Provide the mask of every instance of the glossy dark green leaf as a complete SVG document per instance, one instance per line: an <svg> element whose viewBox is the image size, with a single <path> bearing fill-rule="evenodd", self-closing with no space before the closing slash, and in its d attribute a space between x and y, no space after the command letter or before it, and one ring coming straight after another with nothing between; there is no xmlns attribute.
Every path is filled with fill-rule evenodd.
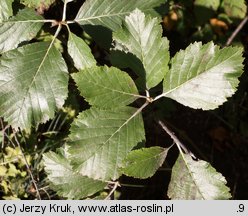
<svg viewBox="0 0 248 216"><path fill-rule="evenodd" d="M45 167L45 171L47 172L50 183L51 188L55 190L59 195L65 197L69 199L81 199L94 194L99 191L103 190L107 183L88 178L77 173L73 172L72 168L66 154L63 154L62 149L60 153L48 152L43 155L43 158Z"/></svg>
<svg viewBox="0 0 248 216"><path fill-rule="evenodd" d="M133 81L130 76L126 73L121 71L117 68L111 67L110 68L106 66L100 67L95 66L95 67L88 68L79 72L80 73L74 73L72 76L76 83L81 94L90 104L103 108L114 108L123 106L128 105L140 97L137 89Z"/></svg>
<svg viewBox="0 0 248 216"><path fill-rule="evenodd" d="M52 46L51 48L48 42L42 42L24 46L4 53L0 59L0 115L4 117L5 120L15 128L28 129L32 126L36 127L40 123L45 122L54 116L55 110L62 107L67 96L68 74L66 65L60 53Z"/></svg>
<svg viewBox="0 0 248 216"><path fill-rule="evenodd" d="M137 9L130 14L130 15L126 17L123 28L113 34L113 38L115 43L115 49L120 51L127 52L134 54L142 63L144 67L145 73L143 77L146 83L146 88L149 89L155 86L162 81L165 75L168 71L169 53L169 42L166 38L162 38L162 28L159 21L155 18L151 18L150 16L144 16L146 15Z"/></svg>
<svg viewBox="0 0 248 216"><path fill-rule="evenodd" d="M155 7L159 6L166 2L163 0L155 0L143 1L139 0L137 1L123 0L87 0L80 9L75 19L80 25L98 25L106 27L112 30L116 30L121 27L122 22L125 16L129 15L134 9L138 8L143 11L149 13L153 13Z"/></svg>
<svg viewBox="0 0 248 216"><path fill-rule="evenodd" d="M89 47L84 41L84 40L80 38L71 32L69 32L68 45L68 51L73 61L75 66L78 70L88 68L96 65L96 62L92 53Z"/></svg>
<svg viewBox="0 0 248 216"><path fill-rule="evenodd" d="M143 65L145 70L145 74L143 74L146 84L146 88L149 89L155 86L162 81L165 75L168 70L169 54L169 42L166 38L162 38L162 28L159 22L156 18L147 17L139 10L137 9L130 14L130 15L126 17L123 28L113 34L113 38L115 42L115 49L120 50L124 52L129 52L133 54L140 59Z"/></svg>
<svg viewBox="0 0 248 216"><path fill-rule="evenodd" d="M103 110L92 108L86 111L82 112L72 124L71 126L68 145L70 146L69 150L71 163L76 171L91 178L103 180L116 180L121 174L120 170L119 170L123 160L132 149L134 147L140 142L145 139L145 135L143 121L141 114L135 114L137 110L130 107L124 107L124 108L112 110Z"/></svg>
<svg viewBox="0 0 248 216"><path fill-rule="evenodd" d="M132 151L128 154L123 163L123 172L125 175L143 179L143 178L147 178L153 176L157 170L163 163L167 155L168 149L167 149L155 146L157 147L144 148Z"/></svg>
<svg viewBox="0 0 248 216"><path fill-rule="evenodd" d="M35 37L38 32L41 28L43 24L43 19L41 16L37 15L35 11L34 11L30 9L26 8L18 12L16 16L4 21L0 24L0 53L2 53L12 49L16 48L21 42L28 41Z"/></svg>

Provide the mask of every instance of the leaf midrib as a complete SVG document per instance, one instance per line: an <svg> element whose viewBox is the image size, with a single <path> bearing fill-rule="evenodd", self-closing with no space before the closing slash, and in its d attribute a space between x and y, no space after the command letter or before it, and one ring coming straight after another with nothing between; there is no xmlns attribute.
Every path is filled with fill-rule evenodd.
<svg viewBox="0 0 248 216"><path fill-rule="evenodd" d="M56 38L56 36L59 32L61 28L61 27L60 25L57 29L53 39L49 45L49 46L39 66L33 77L31 82L27 89L25 95L24 93L24 98L23 96L21 107L20 105L18 115L17 122L19 122L21 115L20 115L22 112L24 103L27 97L30 96L29 93L30 89L33 84L35 80L37 75L39 74L40 70L44 63L49 53L49 52L51 49ZM33 113L33 108L32 111Z"/></svg>
<svg viewBox="0 0 248 216"><path fill-rule="evenodd" d="M191 171L190 166L188 164L186 160L187 159L185 159L183 154L181 154L183 160L185 164L186 168L187 169L190 176L193 182L193 183L197 189L197 190L200 194L203 199L205 199L205 198L202 192L198 186L196 177L195 179L192 171L191 173Z"/></svg>
<svg viewBox="0 0 248 216"><path fill-rule="evenodd" d="M139 95L138 95L126 92L122 92L118 90L109 88L98 83L90 81L91 80L87 80L88 83L94 83L92 84L102 88L115 92L122 94L131 96L139 98L143 98L145 96Z"/></svg>
<svg viewBox="0 0 248 216"><path fill-rule="evenodd" d="M78 18L76 17L74 21L77 22L89 21L90 20L99 19L107 17L120 16L124 16L130 14L132 11L133 10L125 12L120 13L116 13L110 14L112 13L99 15L98 16L94 16L83 18L76 19ZM141 11L149 11L152 9L144 9Z"/></svg>
<svg viewBox="0 0 248 216"><path fill-rule="evenodd" d="M82 168L84 163L86 163L89 159L93 157L97 154L98 154L99 150L105 146L118 132L134 118L149 104L146 103L144 104L131 115L123 124L119 127L118 128L106 141L101 144L99 144L99 147L90 155L83 161L82 162L82 163L77 167ZM86 175L89 176L91 175Z"/></svg>
<svg viewBox="0 0 248 216"><path fill-rule="evenodd" d="M154 158L160 158L160 156L164 156L162 155L166 154L166 150L164 150L158 154L148 157L144 158L146 159L140 160L137 162L137 161L133 163L130 164L132 165L136 164L140 162L144 162Z"/></svg>
<svg viewBox="0 0 248 216"><path fill-rule="evenodd" d="M206 71L212 70L216 67L218 67L225 63L227 63L225 62L229 60L229 59L234 57L236 53L234 53L234 54L230 56L220 63L216 65L215 65L207 70L206 70L202 72L197 74L197 75L186 81L174 88L166 92L162 93L162 95L166 97L166 95L167 95L176 90L184 85L185 85L189 82L190 82L194 79L199 77L200 76L205 74L206 73L208 72ZM226 80L227 82L229 81L227 80ZM171 74L171 69L170 72Z"/></svg>

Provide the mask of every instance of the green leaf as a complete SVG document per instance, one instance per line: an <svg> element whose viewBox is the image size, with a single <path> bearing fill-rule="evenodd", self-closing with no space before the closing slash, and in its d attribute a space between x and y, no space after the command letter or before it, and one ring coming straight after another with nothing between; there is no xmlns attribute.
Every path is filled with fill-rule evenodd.
<svg viewBox="0 0 248 216"><path fill-rule="evenodd" d="M15 128L28 129L46 121L54 116L54 112L56 108L61 108L67 95L68 76L67 67L61 55L54 47L50 47L48 42L42 42L23 46L14 50L4 53L0 59L0 116L2 116Z"/></svg>
<svg viewBox="0 0 248 216"><path fill-rule="evenodd" d="M237 1L229 0L223 0L222 5L226 14L230 17L236 19L242 19L246 16L247 8L246 4L244 0L235 0Z"/></svg>
<svg viewBox="0 0 248 216"><path fill-rule="evenodd" d="M131 53L126 53L116 49L111 49L110 58L111 63L112 65L122 69L123 68L129 68L133 70L138 76L141 76L145 74L143 65L139 59L134 55Z"/></svg>
<svg viewBox="0 0 248 216"><path fill-rule="evenodd" d="M220 0L207 0L209 1L203 0L195 0L194 3L195 5L208 8L208 9L216 11L218 8L220 4Z"/></svg>
<svg viewBox="0 0 248 216"><path fill-rule="evenodd" d="M215 13L217 10L220 4L220 0L207 0L209 1L203 0L195 0L194 3L194 9L195 15L197 19L199 25L205 24Z"/></svg>
<svg viewBox="0 0 248 216"><path fill-rule="evenodd" d="M0 22L1 22L8 19L9 17L13 15L12 4L14 0L1 0L0 3Z"/></svg>
<svg viewBox="0 0 248 216"><path fill-rule="evenodd" d="M170 72L165 77L163 85L163 96L171 98L184 105L195 109L200 108L204 110L214 109L223 104L227 99L227 97L231 97L235 92L239 82L238 78L243 71L243 67L242 48L234 47L229 47L221 49L212 42L204 45L200 42L197 42L187 47L186 50L180 51L172 58Z"/></svg>
<svg viewBox="0 0 248 216"><path fill-rule="evenodd" d="M60 196L66 197L69 199L81 199L94 194L99 191L103 190L107 183L91 179L74 172L73 171L69 161L66 155L61 152L61 153L48 152L43 155L43 159L45 167L45 171L47 172L49 181L51 182L51 188L55 190Z"/></svg>
<svg viewBox="0 0 248 216"><path fill-rule="evenodd" d="M117 179L121 174L119 169L123 160L132 148L136 146L140 142L145 139L145 135L142 117L140 113L136 113L136 109L129 107L125 107L121 109L109 110L100 110L95 108L82 112L72 124L71 126L69 138L69 150L70 156L74 169L83 175L85 175L91 178L103 180Z"/></svg>
<svg viewBox="0 0 248 216"><path fill-rule="evenodd" d="M146 73L142 75L146 81L146 87L149 89L155 86L160 82L161 82L165 75L168 70L169 54L169 42L166 38L162 38L162 28L157 18L153 18L153 19L149 16L145 17L145 14L137 9L125 18L125 22L123 28L113 34L113 38L115 42L115 49L134 54L135 56L139 58L143 65Z"/></svg>
<svg viewBox="0 0 248 216"><path fill-rule="evenodd" d="M146 178L153 176L157 170L163 163L167 155L168 149L167 149L160 147L152 147L148 148L144 148L132 151L128 154L123 163L123 173L128 176L132 176L132 177L145 179Z"/></svg>
<svg viewBox="0 0 248 216"><path fill-rule="evenodd" d="M35 13L36 12L32 10L27 8L22 10L14 17L1 23L0 24L0 53L2 53L12 49L16 48L21 42L28 41L35 37L38 32L41 28L43 24L42 22L43 18Z"/></svg>
<svg viewBox="0 0 248 216"><path fill-rule="evenodd" d="M21 0L21 3L29 7L35 8L39 8L41 9L42 7L42 10L46 10L57 0Z"/></svg>
<svg viewBox="0 0 248 216"><path fill-rule="evenodd" d="M106 108L121 107L127 105L131 103L140 97L137 89L133 81L130 76L126 73L121 71L117 68L104 66L105 67L99 67L95 66L95 67L85 69L78 73L74 73L72 76L75 81L82 96L92 105L98 106L102 108Z"/></svg>
<svg viewBox="0 0 248 216"><path fill-rule="evenodd" d="M182 157L180 154L177 160L173 167L171 179L168 190L168 195L171 199L192 200L212 200L229 199L231 196L229 189L226 185L226 181L224 177L213 168L210 164L205 161L200 160L195 162L190 155L184 154Z"/></svg>
<svg viewBox="0 0 248 216"><path fill-rule="evenodd" d="M80 9L75 19L80 25L98 25L106 27L112 30L116 30L120 28L123 20L125 16L129 15L134 9L138 8L143 11L149 13L154 12L154 8L166 2L163 0L136 1L124 0L87 0Z"/></svg>
<svg viewBox="0 0 248 216"><path fill-rule="evenodd" d="M76 35L69 31L68 47L68 51L70 55L74 62L75 67L79 70L82 69L88 68L96 65L96 62L94 58L88 45L80 38L76 36Z"/></svg>

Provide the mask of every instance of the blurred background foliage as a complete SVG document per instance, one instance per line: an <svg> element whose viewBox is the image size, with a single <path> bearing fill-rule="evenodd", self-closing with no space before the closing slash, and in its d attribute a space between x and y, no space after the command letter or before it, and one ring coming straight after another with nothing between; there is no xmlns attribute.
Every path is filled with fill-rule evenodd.
<svg viewBox="0 0 248 216"><path fill-rule="evenodd" d="M193 152L200 158L208 161L220 172L226 177L234 199L248 199L248 91L247 60L245 59L245 71L240 79L240 83L237 93L224 104L216 110L212 111L193 110L166 98L153 104L144 111L145 128L147 135L146 146L168 146L172 143L170 139L160 128L154 120L154 116L165 120L179 138ZM70 124L80 111L87 109L88 105L79 95L72 80L69 84L70 93L63 109L59 111L54 119L29 131L17 132L12 130L7 123L0 119L1 130L0 135L0 199L37 199L37 193L31 177L35 179L40 195L42 199L61 199L49 187L42 162L42 153L63 146L69 132ZM247 15L247 2L242 0L169 0L157 11L161 16L161 24L164 30L164 34L170 41L170 48L171 56L195 41L201 41L205 43L212 40L221 47L232 45L244 47L244 58L247 57L248 32ZM125 199L166 199L166 193L171 169L177 154L176 148L174 154L170 154L166 162L153 177L146 180L138 180L123 176L120 180L121 186L116 193L116 198ZM91 48L94 55L100 65L105 64L109 65L113 64L113 55L110 50L111 46L111 33L103 29L97 31L90 27L83 29L73 23L71 30L86 41ZM25 6L33 8L47 19L54 18L60 20L62 16L63 4L62 0L13 0L13 9L14 13ZM71 73L76 71L67 53L66 44L68 35L65 29L56 40L55 46L62 51ZM33 41L40 41L51 40L54 30L48 23ZM76 0L68 4L67 19L73 19L84 1ZM161 86L152 89L153 93L160 92ZM105 192L98 197L104 197ZM234 31L238 32L233 38ZM125 69L130 72L129 68Z"/></svg>

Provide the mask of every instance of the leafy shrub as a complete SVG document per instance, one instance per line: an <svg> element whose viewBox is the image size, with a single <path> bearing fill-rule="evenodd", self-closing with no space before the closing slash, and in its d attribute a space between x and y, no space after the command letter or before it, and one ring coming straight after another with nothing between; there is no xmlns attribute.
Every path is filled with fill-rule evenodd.
<svg viewBox="0 0 248 216"><path fill-rule="evenodd" d="M184 50L180 50L174 57L170 57L168 39L162 35L158 9L164 0L137 1L133 2L126 0L86 0L73 20L67 20L66 11L69 0L65 0L61 21L46 19L41 15L54 1L46 1L42 4L35 1L21 1L27 6L14 14L10 2L6 0L0 2L0 8L5 8L0 15L0 50L1 54L0 63L0 115L16 130L25 130L30 133L44 123L55 116L55 111L62 108L68 95L69 72L79 70L75 73L70 73L80 93L91 107L79 113L71 125L67 143L55 152L51 151L44 154L45 169L52 188L61 196L73 199L83 199L111 187L117 188L120 176L125 175L141 179L151 177L164 162L170 148L163 148L158 146L146 147L142 146L146 139L142 111L151 104L166 97L194 109L212 110L218 107L234 94L239 83L238 78L243 70L242 48L228 47L221 49L212 42L204 44L197 42L191 44ZM231 197L225 178L206 161L199 160L186 148L161 120L155 120L171 137L178 148L179 155L173 168L167 195L172 199L227 199ZM113 36L108 58L112 66L101 65L97 62L83 36L73 33L72 28L76 24L84 29L105 48L109 46L109 38L99 37L99 31ZM50 23L56 30L51 40L42 38L41 28L46 29L45 23ZM71 64L65 56L70 56L73 66ZM68 32L65 38L64 29ZM62 40L65 44L61 44L58 39ZM38 8L36 13L32 7Z"/></svg>

